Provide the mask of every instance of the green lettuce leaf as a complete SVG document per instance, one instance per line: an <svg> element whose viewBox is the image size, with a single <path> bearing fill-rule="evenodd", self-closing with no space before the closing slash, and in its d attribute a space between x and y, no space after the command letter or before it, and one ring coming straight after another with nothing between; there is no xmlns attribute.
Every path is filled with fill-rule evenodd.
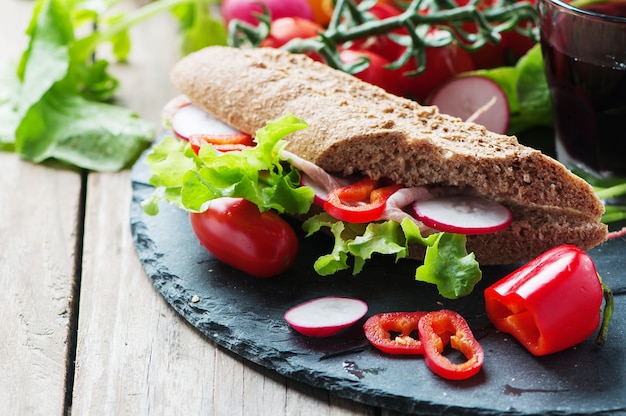
<svg viewBox="0 0 626 416"><path fill-rule="evenodd" d="M154 146L147 158L147 162L152 174L150 181L156 188L152 196L143 203L145 212L153 215L158 213L158 202L163 199L191 212L199 212L204 210L208 201L221 197L242 197L254 203L263 211L273 209L280 213L302 214L308 212L313 200L313 191L309 188L300 186L300 172L281 160L281 152L286 144L284 137L309 125L290 114L277 120L269 121L264 128L257 130L255 138L256 146L245 150L222 153L215 151L212 146L202 146L197 157L187 143L168 137Z"/></svg>
<svg viewBox="0 0 626 416"><path fill-rule="evenodd" d="M440 294L445 298L454 299L468 295L472 292L473 288L482 279L482 273L473 253L468 254L466 248L466 239L464 235L445 233L439 233L433 244L428 246L424 260L424 264L416 270L416 280L432 283L436 285Z"/></svg>
<svg viewBox="0 0 626 416"><path fill-rule="evenodd" d="M425 262L416 269L416 280L435 284L440 294L445 298L454 299L471 294L475 285L482 279L482 272L473 254L468 254L465 246L466 236L446 233L436 233L423 238L418 227L414 222L407 218L400 223L393 221L376 222L365 225L343 223L324 212L306 220L302 225L308 237L325 227L329 228L334 237L334 245L331 253L321 256L313 265L318 274L325 276L350 268L349 259L353 262L352 271L354 275L361 272L366 261L372 258L373 254L395 255L396 261L409 256L409 246L414 243L426 246Z"/></svg>

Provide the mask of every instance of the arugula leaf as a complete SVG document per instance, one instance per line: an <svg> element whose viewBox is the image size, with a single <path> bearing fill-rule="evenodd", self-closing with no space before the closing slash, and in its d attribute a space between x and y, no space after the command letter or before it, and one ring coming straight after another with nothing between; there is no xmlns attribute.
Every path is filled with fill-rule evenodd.
<svg viewBox="0 0 626 416"><path fill-rule="evenodd" d="M227 45L227 31L222 21L213 17L203 3L193 2L195 3L176 5L171 12L179 19L182 34L181 51L183 55L187 54L200 49L208 45L214 44ZM222 0L213 0L214 3L218 3Z"/></svg>
<svg viewBox="0 0 626 416"><path fill-rule="evenodd" d="M116 171L129 166L145 148L145 142L154 135L153 127L135 116L131 111L124 108L86 100L80 96L69 94L58 88L52 88L39 102L31 106L16 130L16 149L23 158L39 163L51 158L76 166L96 171Z"/></svg>
<svg viewBox="0 0 626 416"><path fill-rule="evenodd" d="M38 0L28 28L29 44L18 63L3 69L0 79L0 150L17 152L22 158L37 163L55 159L82 168L97 171L116 171L130 166L151 142L155 134L155 127L127 109L110 103L120 82L108 73L108 61L94 59L95 48L105 42L111 43L117 60L125 60L130 50L128 28L158 13L183 5L194 3L187 15L200 17L199 24L211 20L206 4L218 0L160 0L152 2L129 13L105 15L119 0ZM211 44L225 44L225 34L220 34L217 21L212 21L214 26L212 32L189 31L184 34L185 40L198 49ZM98 28L82 38L75 37L77 32L86 26Z"/></svg>

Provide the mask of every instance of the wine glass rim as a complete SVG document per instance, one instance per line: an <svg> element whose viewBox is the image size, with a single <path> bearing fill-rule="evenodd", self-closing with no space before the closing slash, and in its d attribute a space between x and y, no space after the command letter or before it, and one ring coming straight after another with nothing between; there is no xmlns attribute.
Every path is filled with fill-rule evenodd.
<svg viewBox="0 0 626 416"><path fill-rule="evenodd" d="M626 24L626 17L623 17L605 14L600 13L589 10L583 9L575 6L568 2L561 0L545 0L556 5L573 13L589 17L608 21L622 24ZM619 0L623 2L625 0Z"/></svg>

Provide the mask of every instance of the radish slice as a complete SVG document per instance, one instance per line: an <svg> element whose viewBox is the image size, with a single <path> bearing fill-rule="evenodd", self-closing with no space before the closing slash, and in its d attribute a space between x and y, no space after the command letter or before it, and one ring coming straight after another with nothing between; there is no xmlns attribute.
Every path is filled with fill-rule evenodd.
<svg viewBox="0 0 626 416"><path fill-rule="evenodd" d="M314 337L327 337L335 334L341 330L353 325L367 313L368 307L366 303L358 299L352 298L332 296L328 296L311 300L300 304L290 309L285 313L284 318L291 327L298 332L304 335Z"/></svg>
<svg viewBox="0 0 626 416"><path fill-rule="evenodd" d="M223 135L230 135L240 133L240 131L230 126L198 107L192 104L188 104L181 107L173 114L170 120L171 127L175 134L182 139L187 140L194 134Z"/></svg>
<svg viewBox="0 0 626 416"><path fill-rule="evenodd" d="M509 120L509 107L506 95L502 89L497 83L486 77L476 75L455 78L445 84L437 90L429 103L438 107L442 113L448 114L466 120L472 117L471 121L483 125L490 131L501 134L505 134L508 128ZM495 97L495 102L489 104Z"/></svg>
<svg viewBox="0 0 626 416"><path fill-rule="evenodd" d="M493 233L505 229L513 221L512 213L508 208L496 202L483 197L467 195L453 195L449 196L415 202L412 206L415 216L427 226L435 230L459 234L482 234Z"/></svg>

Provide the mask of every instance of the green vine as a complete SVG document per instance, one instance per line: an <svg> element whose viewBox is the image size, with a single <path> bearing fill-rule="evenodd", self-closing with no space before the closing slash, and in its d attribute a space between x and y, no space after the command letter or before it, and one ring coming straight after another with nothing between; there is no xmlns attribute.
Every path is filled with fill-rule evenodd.
<svg viewBox="0 0 626 416"><path fill-rule="evenodd" d="M404 66L409 60L414 59L417 65L416 70L405 75L420 75L427 66L425 49L431 47L442 47L454 43L470 52L479 49L488 43L497 44L501 39L501 33L512 30L537 40L537 13L534 6L526 1L518 2L514 0L496 0L486 9L480 0L470 0L466 5L460 6L453 0L413 0L405 4L402 11L399 15L379 20L368 11L376 4L376 0L365 0L357 3L353 0L336 0L335 8L328 27L315 38L305 39L293 39L281 48L294 53L317 52L329 66L354 74L366 68L370 63L366 60L347 65L343 63L339 57L339 48L354 41L374 36L384 36L403 47L404 51L399 58L389 65L389 69L398 69ZM269 34L271 21L268 11L261 15L257 15L261 23L256 27L245 22L234 20L229 23L229 44L236 47L247 46L258 47ZM467 30L466 26L473 23L473 30ZM398 29L405 29L405 34L398 34Z"/></svg>

